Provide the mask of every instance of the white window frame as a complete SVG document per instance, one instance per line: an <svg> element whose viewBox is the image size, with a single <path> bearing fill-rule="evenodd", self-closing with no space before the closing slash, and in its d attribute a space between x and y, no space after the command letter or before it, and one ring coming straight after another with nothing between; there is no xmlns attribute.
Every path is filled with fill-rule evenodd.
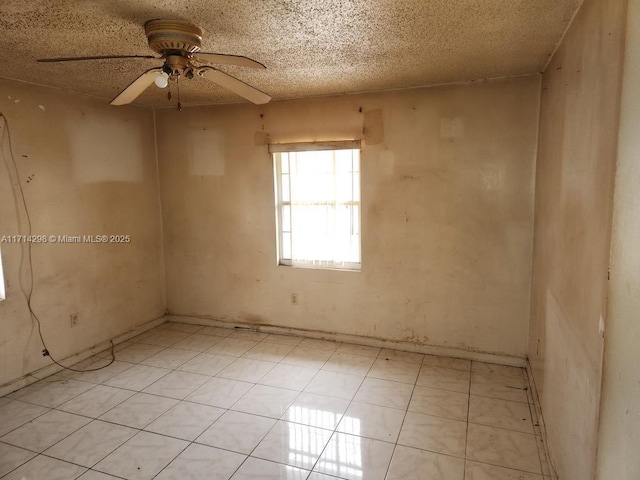
<svg viewBox="0 0 640 480"><path fill-rule="evenodd" d="M357 226L360 245L359 252L359 262L337 262L314 260L299 262L284 258L282 252L283 238L282 219L284 203L281 198L282 188L282 179L281 162L276 154L283 153L310 151L347 150L358 150L361 154L361 145L360 140L346 140L339 141L275 144L269 144L269 153L273 163L275 184L276 238L277 264L283 266L332 270L360 271L362 263L362 233L361 229L362 207L361 188L359 188L360 197L357 203L358 209L358 222ZM359 154L359 171L361 176L361 158Z"/></svg>
<svg viewBox="0 0 640 480"><path fill-rule="evenodd" d="M2 250L0 247L0 301L4 301L6 298L5 282L4 275L2 260Z"/></svg>

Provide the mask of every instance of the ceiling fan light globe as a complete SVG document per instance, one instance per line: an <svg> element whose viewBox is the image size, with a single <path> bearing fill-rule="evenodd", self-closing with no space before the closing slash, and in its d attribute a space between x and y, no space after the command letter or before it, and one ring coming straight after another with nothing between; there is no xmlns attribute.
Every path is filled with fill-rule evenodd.
<svg viewBox="0 0 640 480"><path fill-rule="evenodd" d="M162 72L155 77L154 81L155 85L159 88L166 88L168 85L169 77L167 73L166 72Z"/></svg>

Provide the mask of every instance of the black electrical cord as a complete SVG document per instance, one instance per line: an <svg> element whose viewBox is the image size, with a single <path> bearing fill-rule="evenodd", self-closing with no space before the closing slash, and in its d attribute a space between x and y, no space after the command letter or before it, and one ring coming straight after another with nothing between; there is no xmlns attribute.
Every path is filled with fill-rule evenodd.
<svg viewBox="0 0 640 480"><path fill-rule="evenodd" d="M36 323L37 329L43 348L42 354L49 357L53 363L67 370L80 373L100 370L109 366L115 361L114 344L111 340L111 359L108 364L100 367L81 369L66 366L57 361L52 355L46 344L42 333L41 322L39 318L32 307L32 300L34 281L34 277L32 261L32 251L31 241L21 242L21 256L19 270L19 280L20 288L26 300L27 306L32 320ZM20 180L19 171L14 157L10 130L8 120L4 114L0 111L0 117L3 120L5 127L0 144L0 150L8 170L10 177L18 221L20 221L19 208L19 199L21 201L27 221L27 238L31 238L32 228L31 219L29 213L23 189ZM29 284L26 289L22 277L25 258L28 266L29 276ZM6 159L3 148L5 135L8 143L10 163ZM25 242L27 253L25 256Z"/></svg>

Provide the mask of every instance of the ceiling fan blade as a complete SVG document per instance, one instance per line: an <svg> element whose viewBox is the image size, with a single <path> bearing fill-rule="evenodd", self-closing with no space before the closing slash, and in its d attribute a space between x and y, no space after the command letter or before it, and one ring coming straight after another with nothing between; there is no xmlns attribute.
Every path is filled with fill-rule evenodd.
<svg viewBox="0 0 640 480"><path fill-rule="evenodd" d="M145 72L136 79L115 98L109 103L112 105L123 105L131 103L153 83L158 74L162 73L162 68L155 68Z"/></svg>
<svg viewBox="0 0 640 480"><path fill-rule="evenodd" d="M118 59L136 58L157 59L162 57L158 57L149 55L118 55L116 56L100 56L78 57L69 57L53 58L39 59L36 61L40 63L57 62L81 61L90 60Z"/></svg>
<svg viewBox="0 0 640 480"><path fill-rule="evenodd" d="M267 103L271 100L270 96L232 76L210 67L204 67L199 70L199 74L205 78L231 91L255 104L263 104Z"/></svg>
<svg viewBox="0 0 640 480"><path fill-rule="evenodd" d="M241 66L245 67L265 69L266 66L256 61L244 56L231 55L214 53L199 52L193 55L195 59L214 64L224 64Z"/></svg>

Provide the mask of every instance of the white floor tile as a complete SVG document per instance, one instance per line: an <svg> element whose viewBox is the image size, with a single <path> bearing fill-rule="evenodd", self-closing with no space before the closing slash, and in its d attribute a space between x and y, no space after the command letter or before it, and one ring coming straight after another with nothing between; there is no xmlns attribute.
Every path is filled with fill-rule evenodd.
<svg viewBox="0 0 640 480"><path fill-rule="evenodd" d="M226 367L235 361L235 357L226 356L208 353L200 353L195 357L179 367L178 370L210 376L216 375Z"/></svg>
<svg viewBox="0 0 640 480"><path fill-rule="evenodd" d="M144 389L144 392L152 394L164 396L177 399L183 399L192 393L201 386L211 379L211 377L204 375L187 372L177 371L173 371Z"/></svg>
<svg viewBox="0 0 640 480"><path fill-rule="evenodd" d="M303 393L298 396L282 418L287 421L332 430L336 428L347 408L349 404L349 400L308 393Z"/></svg>
<svg viewBox="0 0 640 480"><path fill-rule="evenodd" d="M14 446L0 442L0 477L1 477L25 463L36 455L36 453Z"/></svg>
<svg viewBox="0 0 640 480"><path fill-rule="evenodd" d="M275 419L238 412L232 411L227 411L212 425L197 438L195 442L240 453L249 454L260 442L273 427L276 423Z"/></svg>
<svg viewBox="0 0 640 480"><path fill-rule="evenodd" d="M269 371L259 382L260 384L302 391L319 371L316 369L284 364L278 364Z"/></svg>
<svg viewBox="0 0 640 480"><path fill-rule="evenodd" d="M78 381L55 375L39 381L29 386L10 395L14 399L47 407L56 407L94 387L95 385L90 383Z"/></svg>
<svg viewBox="0 0 640 480"><path fill-rule="evenodd" d="M213 378L191 393L186 399L188 401L205 404L222 408L229 408L250 390L254 385L251 383L243 382L221 378Z"/></svg>
<svg viewBox="0 0 640 480"><path fill-rule="evenodd" d="M469 423L468 430L467 459L490 464L537 474L542 474L535 436L523 433Z"/></svg>
<svg viewBox="0 0 640 480"><path fill-rule="evenodd" d="M357 402L352 402L342 419L337 429L338 432L360 436L383 441L396 443L405 415L406 411Z"/></svg>
<svg viewBox="0 0 640 480"><path fill-rule="evenodd" d="M96 420L86 425L45 451L45 455L69 462L87 467L91 467L97 463L137 433L135 429Z"/></svg>
<svg viewBox="0 0 640 480"><path fill-rule="evenodd" d="M310 476L309 475L308 480L342 480L337 477L332 476L317 472L312 472Z"/></svg>
<svg viewBox="0 0 640 480"><path fill-rule="evenodd" d="M227 337L207 349L207 353L237 357L241 356L259 343L253 340L246 340L231 338Z"/></svg>
<svg viewBox="0 0 640 480"><path fill-rule="evenodd" d="M74 365L74 368L79 369L92 370L90 369L101 368L98 370L86 371L81 373L71 371L67 372L68 377L73 379L91 383L100 384L108 380L114 376L128 369L134 365L133 363L124 362L116 360L109 365L110 357L106 359L98 357L94 357L78 364Z"/></svg>
<svg viewBox="0 0 640 480"><path fill-rule="evenodd" d="M540 475L494 466L471 461L467 460L465 468L465 480L543 480L543 477Z"/></svg>
<svg viewBox="0 0 640 480"><path fill-rule="evenodd" d="M91 419L68 413L52 410L0 438L1 441L16 446L37 452L41 452L80 428L91 421Z"/></svg>
<svg viewBox="0 0 640 480"><path fill-rule="evenodd" d="M473 372L471 375L471 394L483 396L524 403L528 403L527 394L525 388L526 384L524 378L520 378L516 376L508 376L493 374L488 374Z"/></svg>
<svg viewBox="0 0 640 480"><path fill-rule="evenodd" d="M78 476L78 480L121 480L116 477L103 473L92 470L88 470L88 471L79 477Z"/></svg>
<svg viewBox="0 0 640 480"><path fill-rule="evenodd" d="M42 479L51 480L74 480L87 470L86 468L59 460L39 455L7 475L3 480L38 480Z"/></svg>
<svg viewBox="0 0 640 480"><path fill-rule="evenodd" d="M275 343L261 342L252 348L243 355L243 357L258 360L274 362L279 362L294 349L293 345Z"/></svg>
<svg viewBox="0 0 640 480"><path fill-rule="evenodd" d="M252 456L305 469L312 469L332 435L331 431L283 421L279 421L255 449Z"/></svg>
<svg viewBox="0 0 640 480"><path fill-rule="evenodd" d="M394 444L341 433L335 433L326 447L313 471L332 475L349 480L358 480L362 479L373 480L384 480L387 472L394 448Z"/></svg>
<svg viewBox="0 0 640 480"><path fill-rule="evenodd" d="M101 416L100 419L106 421L139 429L142 429L165 412L177 404L177 400L143 393L138 393L127 400Z"/></svg>
<svg viewBox="0 0 640 480"><path fill-rule="evenodd" d="M199 352L203 352L212 347L223 340L225 338L212 335L194 334L180 341L173 345L174 348L184 349Z"/></svg>
<svg viewBox="0 0 640 480"><path fill-rule="evenodd" d="M253 457L249 457L230 480L305 480L309 474L309 471L288 465L281 464Z"/></svg>
<svg viewBox="0 0 640 480"><path fill-rule="evenodd" d="M399 360L391 360L386 358L378 357L368 373L369 377L411 384L415 384L420 368L418 364L411 363Z"/></svg>
<svg viewBox="0 0 640 480"><path fill-rule="evenodd" d="M470 372L461 370L423 365L421 369L416 383L420 386L424 386L463 393L469 393L470 376Z"/></svg>
<svg viewBox="0 0 640 480"><path fill-rule="evenodd" d="M280 388L261 385L256 385L231 407L233 410L258 415L274 418L281 418L299 394L299 392Z"/></svg>
<svg viewBox="0 0 640 480"><path fill-rule="evenodd" d="M144 430L190 441L194 440L225 412L219 408L195 403L185 402L180 402L147 426Z"/></svg>
<svg viewBox="0 0 640 480"><path fill-rule="evenodd" d="M277 363L243 358L238 358L231 364L220 372L217 376L234 380L256 383L262 379L266 374L276 366Z"/></svg>
<svg viewBox="0 0 640 480"><path fill-rule="evenodd" d="M375 361L375 357L366 356L342 352L336 351L323 366L322 369L325 370L363 376L367 375L371 367Z"/></svg>
<svg viewBox="0 0 640 480"><path fill-rule="evenodd" d="M526 375L522 369L460 359L253 331L173 323L168 322L116 347L117 362L101 370L82 373L63 371L0 399L0 476L14 480L26 478L60 480L174 479L297 480L546 480L538 454L538 439L528 404ZM109 351L79 363L79 366L100 366L109 362Z"/></svg>
<svg viewBox="0 0 640 480"><path fill-rule="evenodd" d="M140 432L126 442L96 465L93 469L130 480L149 480L153 478L188 446L188 442L147 432Z"/></svg>
<svg viewBox="0 0 640 480"><path fill-rule="evenodd" d="M321 368L331 356L334 352L332 350L312 348L308 347L302 347L299 345L291 351L286 357L281 360L281 363L312 368Z"/></svg>
<svg viewBox="0 0 640 480"><path fill-rule="evenodd" d="M528 404L486 397L471 395L469 411L469 422L508 429L526 433L534 434L533 425Z"/></svg>
<svg viewBox="0 0 640 480"><path fill-rule="evenodd" d="M135 394L134 391L101 385L98 385L93 388L58 407L58 409L64 411L93 418L96 418L123 402Z"/></svg>
<svg viewBox="0 0 640 480"><path fill-rule="evenodd" d="M463 459L398 445L395 450L386 480L463 480L464 476L464 461Z"/></svg>
<svg viewBox="0 0 640 480"><path fill-rule="evenodd" d="M191 444L160 473L155 479L158 480L228 480L231 476L245 460L246 456L236 453L218 449L203 445Z"/></svg>
<svg viewBox="0 0 640 480"><path fill-rule="evenodd" d="M454 420L411 412L408 412L405 418L398 441L400 445L423 449L438 453L464 458L465 456L466 433L467 423Z"/></svg>
<svg viewBox="0 0 640 480"><path fill-rule="evenodd" d="M363 376L353 375L321 370L312 380L303 391L311 393L350 400L354 397L364 378Z"/></svg>
<svg viewBox="0 0 640 480"><path fill-rule="evenodd" d="M170 372L169 369L160 368L137 364L105 382L105 385L120 388L139 391L147 387Z"/></svg>
<svg viewBox="0 0 640 480"><path fill-rule="evenodd" d="M191 350L182 349L171 347L163 350L155 354L140 362L142 364L150 366L171 369L177 368L197 355L198 353Z"/></svg>
<svg viewBox="0 0 640 480"><path fill-rule="evenodd" d="M0 436L4 435L39 416L51 410L49 408L9 399L5 397L6 402L0 405Z"/></svg>
<svg viewBox="0 0 640 480"><path fill-rule="evenodd" d="M406 409L409 403L413 390L413 386L408 384L368 377L363 382L354 398L355 401L393 408Z"/></svg>
<svg viewBox="0 0 640 480"><path fill-rule="evenodd" d="M413 412L449 418L462 421L467 421L469 394L432 388L428 387L416 386L413 393L408 409Z"/></svg>

